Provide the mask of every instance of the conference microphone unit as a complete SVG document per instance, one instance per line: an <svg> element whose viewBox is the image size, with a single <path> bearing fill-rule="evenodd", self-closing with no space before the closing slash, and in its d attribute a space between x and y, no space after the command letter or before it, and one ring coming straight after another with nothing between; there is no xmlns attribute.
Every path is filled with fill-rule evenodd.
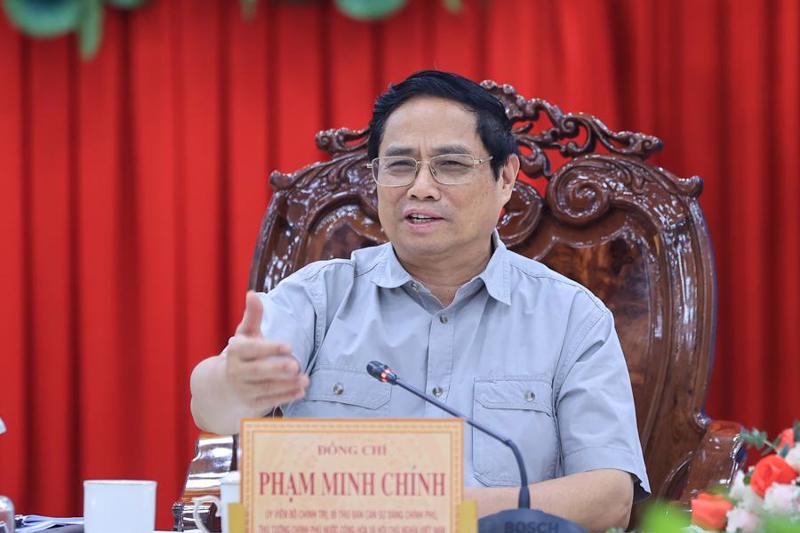
<svg viewBox="0 0 800 533"><path fill-rule="evenodd" d="M369 375L382 382L397 386L430 403L451 415L461 419L474 428L505 445L513 452L519 471L521 482L517 508L503 511L479 519L478 523L480 533L586 533L586 529L573 522L560 517L530 508L530 497L526 470L520 450L511 439L500 435L422 391L402 381L396 372L387 365L379 361L372 361L365 367Z"/></svg>

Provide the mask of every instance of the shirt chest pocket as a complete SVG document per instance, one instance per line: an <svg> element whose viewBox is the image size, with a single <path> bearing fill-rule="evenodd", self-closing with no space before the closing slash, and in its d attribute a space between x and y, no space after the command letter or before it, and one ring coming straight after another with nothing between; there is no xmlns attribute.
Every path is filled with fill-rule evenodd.
<svg viewBox="0 0 800 533"><path fill-rule="evenodd" d="M476 379L474 386L474 398L473 415L476 421L504 436L512 439L519 448L525 462L529 483L554 478L559 449L552 405L552 386L546 378L514 377ZM511 450L501 443L473 428L472 439L473 468L476 477L481 483L491 486L503 486L518 485L520 481L518 468Z"/></svg>
<svg viewBox="0 0 800 533"><path fill-rule="evenodd" d="M364 418L385 416L391 396L391 386L377 381L365 372L333 367L317 367L310 376L310 383L304 398L288 407L285 411L286 416L309 418Z"/></svg>

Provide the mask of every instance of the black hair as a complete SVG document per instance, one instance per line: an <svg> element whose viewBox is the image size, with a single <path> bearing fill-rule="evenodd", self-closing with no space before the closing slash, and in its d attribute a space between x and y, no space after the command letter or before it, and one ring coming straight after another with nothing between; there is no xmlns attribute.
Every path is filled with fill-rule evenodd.
<svg viewBox="0 0 800 533"><path fill-rule="evenodd" d="M499 100L478 84L457 74L435 70L423 70L415 73L396 85L390 85L389 89L377 98L374 105L367 148L368 159L377 158L384 131L385 124L392 112L410 99L420 96L430 96L444 98L461 104L475 114L477 119L477 133L492 158L490 162L493 173L498 179L500 169L507 161L510 154L519 154L517 143L511 131L511 122L506 115L504 106Z"/></svg>

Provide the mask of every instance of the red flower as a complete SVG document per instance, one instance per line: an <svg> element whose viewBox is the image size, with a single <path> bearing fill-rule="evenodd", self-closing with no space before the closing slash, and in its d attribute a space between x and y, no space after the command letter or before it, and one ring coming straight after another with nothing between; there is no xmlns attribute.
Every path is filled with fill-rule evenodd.
<svg viewBox="0 0 800 533"><path fill-rule="evenodd" d="M692 521L695 525L707 530L721 530L725 528L727 520L727 512L733 508L733 504L722 496L703 492L691 501Z"/></svg>
<svg viewBox="0 0 800 533"><path fill-rule="evenodd" d="M753 491L763 498L767 489L774 483L779 483L784 484L791 483L798 475L791 466L782 458L777 455L770 455L760 460L756 465L750 481L750 486Z"/></svg>
<svg viewBox="0 0 800 533"><path fill-rule="evenodd" d="M788 428L781 432L779 436L780 437L777 445L776 449L779 453L786 445L791 449L795 444L793 428Z"/></svg>

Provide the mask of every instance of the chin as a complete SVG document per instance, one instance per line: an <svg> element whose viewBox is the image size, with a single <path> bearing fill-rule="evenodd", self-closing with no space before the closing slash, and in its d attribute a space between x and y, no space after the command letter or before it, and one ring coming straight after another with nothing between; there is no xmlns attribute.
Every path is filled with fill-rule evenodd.
<svg viewBox="0 0 800 533"><path fill-rule="evenodd" d="M395 245L400 249L402 254L410 258L415 257L437 256L445 254L449 248L446 244L434 239L418 239L403 239L402 242L395 242Z"/></svg>

